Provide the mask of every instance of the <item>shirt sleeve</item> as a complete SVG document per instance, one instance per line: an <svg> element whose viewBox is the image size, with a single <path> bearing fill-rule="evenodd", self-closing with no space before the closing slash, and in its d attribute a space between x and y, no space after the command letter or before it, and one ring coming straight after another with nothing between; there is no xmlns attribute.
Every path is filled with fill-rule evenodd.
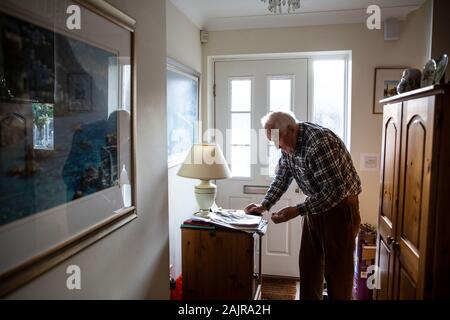
<svg viewBox="0 0 450 320"><path fill-rule="evenodd" d="M344 198L345 182L346 181L342 175L341 167L345 165L345 164L341 162L339 154L340 150L334 143L330 143L328 139L324 139L318 143L309 156L309 169L313 172L315 180L321 184L321 191L312 196L308 197L305 201L297 206L297 207L301 216L320 213L329 210L339 203Z"/></svg>
<svg viewBox="0 0 450 320"><path fill-rule="evenodd" d="M291 183L293 179L293 177L287 162L286 156L283 152L279 160L278 164L278 168L276 172L276 175L267 192L261 204L268 210L275 204L286 191Z"/></svg>

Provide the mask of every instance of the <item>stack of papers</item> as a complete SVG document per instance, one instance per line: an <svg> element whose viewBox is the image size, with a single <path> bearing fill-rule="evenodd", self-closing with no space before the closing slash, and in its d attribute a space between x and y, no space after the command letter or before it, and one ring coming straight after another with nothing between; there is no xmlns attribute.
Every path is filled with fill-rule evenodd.
<svg viewBox="0 0 450 320"><path fill-rule="evenodd" d="M266 232L268 222L260 216L251 215L245 214L243 210L218 209L213 212L210 212L208 218L198 216L194 215L192 218L193 221L203 221L211 223L216 225L238 230L249 232L257 232L263 234Z"/></svg>

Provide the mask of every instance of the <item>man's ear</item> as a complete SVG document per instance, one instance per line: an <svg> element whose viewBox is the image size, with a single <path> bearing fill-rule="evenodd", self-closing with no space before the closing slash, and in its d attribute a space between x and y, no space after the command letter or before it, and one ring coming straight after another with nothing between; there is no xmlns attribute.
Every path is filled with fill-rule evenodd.
<svg viewBox="0 0 450 320"><path fill-rule="evenodd" d="M277 149L279 148L280 133L278 129L272 129L270 132L270 138L269 140L273 142Z"/></svg>
<svg viewBox="0 0 450 320"><path fill-rule="evenodd" d="M286 129L286 131L290 133L294 131L294 127L292 125L288 125Z"/></svg>

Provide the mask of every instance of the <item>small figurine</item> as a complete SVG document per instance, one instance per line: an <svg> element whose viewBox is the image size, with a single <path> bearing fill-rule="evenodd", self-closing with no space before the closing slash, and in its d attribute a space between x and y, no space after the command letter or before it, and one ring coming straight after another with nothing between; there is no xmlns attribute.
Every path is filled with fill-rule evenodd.
<svg viewBox="0 0 450 320"><path fill-rule="evenodd" d="M445 54L436 60L436 72L435 74L434 83L439 84L443 78L445 72L448 64L448 56L449 55ZM445 83L445 78L444 81Z"/></svg>
<svg viewBox="0 0 450 320"><path fill-rule="evenodd" d="M422 78L421 83L421 87L424 87L432 85L435 83L435 77L436 71L437 65L436 67L436 62L434 59L430 59L426 64L423 70Z"/></svg>
<svg viewBox="0 0 450 320"><path fill-rule="evenodd" d="M421 87L421 77L422 75L420 70L412 68L408 69L403 70L402 78L397 86L397 92L398 94L413 90Z"/></svg>

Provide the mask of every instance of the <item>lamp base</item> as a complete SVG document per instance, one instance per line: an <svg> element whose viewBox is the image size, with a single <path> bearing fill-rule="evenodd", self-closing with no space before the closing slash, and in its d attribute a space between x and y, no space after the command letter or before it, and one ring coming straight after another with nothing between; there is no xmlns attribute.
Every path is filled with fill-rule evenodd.
<svg viewBox="0 0 450 320"><path fill-rule="evenodd" d="M198 212L194 214L195 216L203 218L208 218L209 220L210 216L210 212L208 209L208 211L199 210Z"/></svg>
<svg viewBox="0 0 450 320"><path fill-rule="evenodd" d="M212 184L209 180L201 180L201 183L195 187L195 194L198 205L200 209L198 215L203 217L208 216L210 208L211 208L215 201L217 189L216 185Z"/></svg>

